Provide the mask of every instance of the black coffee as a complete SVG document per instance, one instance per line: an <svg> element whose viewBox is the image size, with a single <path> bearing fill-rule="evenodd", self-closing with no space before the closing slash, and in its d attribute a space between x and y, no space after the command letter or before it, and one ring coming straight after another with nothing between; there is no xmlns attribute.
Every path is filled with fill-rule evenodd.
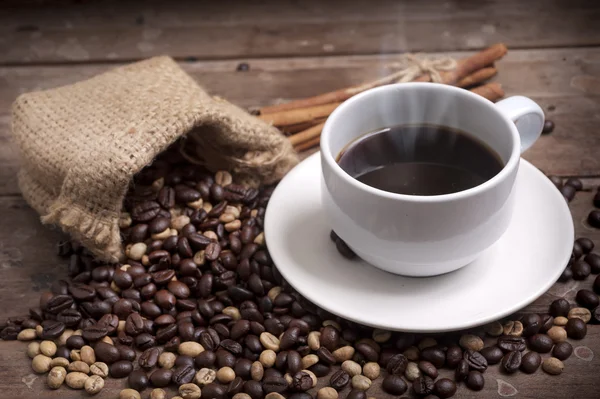
<svg viewBox="0 0 600 399"><path fill-rule="evenodd" d="M339 155L338 162L342 169L358 180L375 188L395 193L426 196L447 194L466 190L481 184L495 176L504 166L498 154L478 139L468 134L445 127L430 125L413 125L392 127L365 134L349 144Z"/></svg>

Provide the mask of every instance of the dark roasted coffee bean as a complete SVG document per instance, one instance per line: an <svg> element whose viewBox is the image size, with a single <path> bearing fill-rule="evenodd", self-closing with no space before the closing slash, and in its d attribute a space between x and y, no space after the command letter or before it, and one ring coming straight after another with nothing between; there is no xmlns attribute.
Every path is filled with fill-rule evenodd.
<svg viewBox="0 0 600 399"><path fill-rule="evenodd" d="M239 358L236 362L234 369L236 376L240 377L244 380L248 380L251 379L251 375L252 361L248 359L243 358ZM196 367L198 362L198 360L197 362L198 356L196 359Z"/></svg>
<svg viewBox="0 0 600 399"><path fill-rule="evenodd" d="M367 399L367 395L364 391L356 389L354 389L350 391L346 397L346 399Z"/></svg>
<svg viewBox="0 0 600 399"><path fill-rule="evenodd" d="M264 324L266 331L276 336L280 335L284 332L285 328L279 319L275 318L273 318L265 320Z"/></svg>
<svg viewBox="0 0 600 399"><path fill-rule="evenodd" d="M160 208L159 203L152 201L147 201L138 204L132 209L131 214L132 219L136 222L148 222L155 218L159 212Z"/></svg>
<svg viewBox="0 0 600 399"><path fill-rule="evenodd" d="M525 339L521 337L509 336L502 336L498 338L497 344L500 349L505 352L516 351L522 351L526 349L526 344Z"/></svg>
<svg viewBox="0 0 600 399"><path fill-rule="evenodd" d="M138 363L140 367L148 369L148 368L152 368L157 364L158 358L160 354L160 350L155 347L145 350L138 358Z"/></svg>
<svg viewBox="0 0 600 399"><path fill-rule="evenodd" d="M169 209L174 207L175 203L175 191L172 187L165 186L159 190L157 197L157 202L165 209Z"/></svg>
<svg viewBox="0 0 600 399"><path fill-rule="evenodd" d="M405 371L408 364L407 358L402 354L396 354L389 359L386 369L389 374L394 374L403 375Z"/></svg>
<svg viewBox="0 0 600 399"><path fill-rule="evenodd" d="M466 379L469 373L469 365L467 361L463 359L463 360L460 361L455 370L455 379L458 383Z"/></svg>
<svg viewBox="0 0 600 399"><path fill-rule="evenodd" d="M591 227L600 228L600 211L598 210L594 210L589 213L587 220Z"/></svg>
<svg viewBox="0 0 600 399"><path fill-rule="evenodd" d="M59 321L47 320L41 323L43 328L41 333L40 338L44 340L52 340L58 338L64 332L66 328L65 324ZM85 338L85 329L84 332L84 338Z"/></svg>
<svg viewBox="0 0 600 399"><path fill-rule="evenodd" d="M280 370L285 371L287 367L287 358L288 352L286 351L282 351L278 353L277 352L276 358L275 367Z"/></svg>
<svg viewBox="0 0 600 399"><path fill-rule="evenodd" d="M537 334L529 338L529 345L530 349L536 352L541 353L546 353L550 352L554 344L552 340L548 335L544 334Z"/></svg>
<svg viewBox="0 0 600 399"><path fill-rule="evenodd" d="M59 346L55 354L55 357L62 357L66 359L70 359L70 356L71 350L70 350L65 346Z"/></svg>
<svg viewBox="0 0 600 399"><path fill-rule="evenodd" d="M186 355L179 355L176 359L174 365L176 367L189 366L193 367L195 364L195 359L190 356Z"/></svg>
<svg viewBox="0 0 600 399"><path fill-rule="evenodd" d="M565 199L569 202L573 200L575 196L576 192L576 190L573 186L567 185L563 185L559 190Z"/></svg>
<svg viewBox="0 0 600 399"><path fill-rule="evenodd" d="M140 223L135 225L131 228L131 233L130 231L129 239L131 243L136 243L145 241L148 236L148 226L149 225Z"/></svg>
<svg viewBox="0 0 600 399"><path fill-rule="evenodd" d="M142 370L135 370L129 374L128 381L128 386L133 389L140 392L147 388L149 384L149 380L147 374Z"/></svg>
<svg viewBox="0 0 600 399"><path fill-rule="evenodd" d="M550 305L549 309L549 313L554 317L562 316L565 317L567 316L570 309L570 304L567 300L563 298L561 298L554 300Z"/></svg>
<svg viewBox="0 0 600 399"><path fill-rule="evenodd" d="M383 391L392 395L402 395L407 391L408 387L405 381L398 375L390 374L385 377L382 382L382 387Z"/></svg>
<svg viewBox="0 0 600 399"><path fill-rule="evenodd" d="M423 374L428 376L432 378L432 379L436 379L438 375L438 371L436 367L430 362L428 361L422 360L418 362L418 367L419 369Z"/></svg>
<svg viewBox="0 0 600 399"><path fill-rule="evenodd" d="M265 395L264 396L263 388L261 383L257 381L249 380L251 381L246 381L243 388L243 391L247 394L253 399L263 399ZM204 389L203 391L203 396L204 394Z"/></svg>
<svg viewBox="0 0 600 399"><path fill-rule="evenodd" d="M85 341L82 336L74 335L72 335L67 339L66 344L69 349L80 349L85 345L86 345Z"/></svg>
<svg viewBox="0 0 600 399"><path fill-rule="evenodd" d="M531 351L522 356L520 370L527 374L531 374L535 372L539 367L542 361L541 357L538 353Z"/></svg>
<svg viewBox="0 0 600 399"><path fill-rule="evenodd" d="M150 381L154 387L159 388L166 387L171 383L171 379L173 371L169 369L156 369L149 377Z"/></svg>
<svg viewBox="0 0 600 399"><path fill-rule="evenodd" d="M132 313L126 318L125 328L125 332L129 335L134 337L140 334L144 331L144 321L142 317L137 313Z"/></svg>
<svg viewBox="0 0 600 399"><path fill-rule="evenodd" d="M216 363L217 367L221 368L222 367L231 367L233 368L235 366L236 358L232 353L223 349L219 348L215 353L216 353Z"/></svg>
<svg viewBox="0 0 600 399"><path fill-rule="evenodd" d="M263 380L263 384L262 384L264 392L268 394L272 392L280 393L285 392L288 388L288 384L285 378L281 377L268 377ZM311 381L311 387L312 385L312 379Z"/></svg>
<svg viewBox="0 0 600 399"><path fill-rule="evenodd" d="M571 344L565 341L562 342L558 343L557 343L554 347L552 351L552 356L559 359L560 361L565 360L569 358L573 352L573 348Z"/></svg>
<svg viewBox="0 0 600 399"><path fill-rule="evenodd" d="M511 374L516 372L520 368L522 359L522 355L520 351L513 351L507 353L502 359L501 364L502 368L506 373Z"/></svg>
<svg viewBox="0 0 600 399"><path fill-rule="evenodd" d="M336 359L328 349L324 347L320 347L316 352L316 355L319 357L320 361L326 364L332 365L336 363Z"/></svg>
<svg viewBox="0 0 600 399"><path fill-rule="evenodd" d="M406 350L409 346L414 345L414 344L416 340L415 335L410 333L404 333L400 335L399 336L395 343L396 348L402 351Z"/></svg>
<svg viewBox="0 0 600 399"><path fill-rule="evenodd" d="M341 391L342 389L348 385L351 379L350 375L348 373L341 369L339 369L331 376L330 381L330 386L337 390L337 391Z"/></svg>
<svg viewBox="0 0 600 399"><path fill-rule="evenodd" d="M128 376L133 370L133 365L131 361L121 360L110 365L109 370L111 377L116 378L123 378Z"/></svg>
<svg viewBox="0 0 600 399"><path fill-rule="evenodd" d="M155 296L155 300L157 305L166 311L170 310L175 307L176 302L176 298L172 293L167 290L163 289L158 291Z"/></svg>
<svg viewBox="0 0 600 399"><path fill-rule="evenodd" d="M450 345L446 351L446 362L445 362L447 367L453 369L457 366L461 359L462 359L463 355L462 349L457 345Z"/></svg>
<svg viewBox="0 0 600 399"><path fill-rule="evenodd" d="M354 346L357 352L363 356L367 361L372 362L376 362L378 359L378 354L376 350L370 345L366 343L359 343ZM328 347L324 345L323 340L323 333L320 339L321 345L329 349ZM333 350L335 349L330 349Z"/></svg>
<svg viewBox="0 0 600 399"><path fill-rule="evenodd" d="M96 296L96 290L92 287L88 285L82 284L71 284L69 287L69 292L75 300L82 301L92 301Z"/></svg>
<svg viewBox="0 0 600 399"><path fill-rule="evenodd" d="M434 387L434 381L430 377L426 376L421 376L413 381L413 390L417 396L426 396L433 393Z"/></svg>
<svg viewBox="0 0 600 399"><path fill-rule="evenodd" d="M481 355L485 357L489 365L491 365L498 364L501 360L504 355L502 351L498 346L494 345L495 346L486 347L484 348L480 351Z"/></svg>
<svg viewBox="0 0 600 399"><path fill-rule="evenodd" d="M584 237L580 237L576 241L580 246L583 252L583 254L587 254L591 252L594 248L594 244L592 240L588 238Z"/></svg>
<svg viewBox="0 0 600 399"><path fill-rule="evenodd" d="M120 360L120 354L118 348L113 345L100 341L95 344L94 349L96 356L97 360L109 364L111 364Z"/></svg>
<svg viewBox="0 0 600 399"><path fill-rule="evenodd" d="M242 390L244 385L244 381L241 377L237 376L236 376L233 381L230 382L227 388L227 395L231 397L238 393L242 392Z"/></svg>
<svg viewBox="0 0 600 399"><path fill-rule="evenodd" d="M580 258L583 254L583 250L580 244L576 241L573 245L572 255L571 259L574 260L576 260Z"/></svg>
<svg viewBox="0 0 600 399"><path fill-rule="evenodd" d="M466 380L466 386L470 389L475 391L479 391L482 390L485 384L485 380L481 372L475 370L471 371L470 371Z"/></svg>
<svg viewBox="0 0 600 399"><path fill-rule="evenodd" d="M119 322L119 320L117 316L113 314L105 314L105 315L101 317L98 321L98 325L101 325L107 328L107 335L113 335L114 332L116 332Z"/></svg>
<svg viewBox="0 0 600 399"><path fill-rule="evenodd" d="M135 344L138 349L143 350L144 350L156 345L156 343L155 338L151 335L147 333L142 333L135 337Z"/></svg>
<svg viewBox="0 0 600 399"><path fill-rule="evenodd" d="M488 365L486 360L478 351L467 350L464 354L464 358L467 362L470 368L470 369L474 370L481 371L481 372L486 370Z"/></svg>
<svg viewBox="0 0 600 399"><path fill-rule="evenodd" d="M525 314L521 320L521 322L523 325L523 329L522 336L527 337L531 336L538 333L541 327L542 321L541 317L537 314Z"/></svg>
<svg viewBox="0 0 600 399"><path fill-rule="evenodd" d="M307 370L309 370L315 374L318 378L324 377L329 374L330 370L331 372L331 367L327 365L320 363L318 363L308 368L310 369Z"/></svg>
<svg viewBox="0 0 600 399"><path fill-rule="evenodd" d="M554 324L554 319L551 315L547 314L546 314L542 316L542 325L539 332L542 333L546 333Z"/></svg>
<svg viewBox="0 0 600 399"><path fill-rule="evenodd" d="M584 259L585 262L590 266L590 270L592 274L599 274L600 272L600 256L596 253L589 253Z"/></svg>
<svg viewBox="0 0 600 399"><path fill-rule="evenodd" d="M148 229L150 234L155 234L160 233L169 228L170 224L170 219L162 217L155 217L148 225Z"/></svg>
<svg viewBox="0 0 600 399"><path fill-rule="evenodd" d="M250 330L250 322L247 320L237 320L231 328L230 332L230 336L232 340L237 340L245 336Z"/></svg>
<svg viewBox="0 0 600 399"><path fill-rule="evenodd" d="M190 365L182 365L174 369L171 379L174 384L178 386L188 383L192 382L196 373L194 367Z"/></svg>
<svg viewBox="0 0 600 399"><path fill-rule="evenodd" d="M82 316L80 312L74 309L65 309L56 316L56 320L63 323L68 327L75 327L81 322Z"/></svg>
<svg viewBox="0 0 600 399"><path fill-rule="evenodd" d="M190 295L190 291L187 285L186 285L180 281L177 281L173 280L168 283L167 289L177 298L182 299L188 298Z"/></svg>
<svg viewBox="0 0 600 399"><path fill-rule="evenodd" d="M568 320L565 329L569 338L578 340L584 338L587 333L587 328L586 323L582 320L578 318L572 318Z"/></svg>
<svg viewBox="0 0 600 399"><path fill-rule="evenodd" d="M8 325L1 330L0 335L0 339L5 340L16 340L17 338L18 333L21 331L21 327L17 325Z"/></svg>
<svg viewBox="0 0 600 399"><path fill-rule="evenodd" d="M295 391L300 392L304 392L309 390L313 385L313 381L311 376L307 373L302 371L297 371L299 372L294 373L290 387Z"/></svg>
<svg viewBox="0 0 600 399"><path fill-rule="evenodd" d="M57 314L66 309L70 308L74 302L72 297L67 295L55 295L47 302L45 308L41 307L47 312L53 314Z"/></svg>
<svg viewBox="0 0 600 399"><path fill-rule="evenodd" d="M299 372L302 368L302 359L300 355L297 351L293 350L289 350L291 351L288 351L287 360L287 368L288 372L292 374L295 373Z"/></svg>
<svg viewBox="0 0 600 399"><path fill-rule="evenodd" d="M600 301L597 295L591 290L586 289L582 289L577 292L576 296L576 300L579 305L588 309L593 309L600 305Z"/></svg>
<svg viewBox="0 0 600 399"><path fill-rule="evenodd" d="M228 351L237 356L241 355L242 351L242 346L237 342L231 339L225 339L220 342L220 347L223 348Z"/></svg>
<svg viewBox="0 0 600 399"><path fill-rule="evenodd" d="M456 393L457 387L455 382L450 379L446 378L441 378L435 382L434 386L434 390L439 398L443 399L451 397Z"/></svg>
<svg viewBox="0 0 600 399"><path fill-rule="evenodd" d="M221 247L218 243L214 243L212 242L206 246L205 253L205 259L210 261L214 261L218 259L221 251Z"/></svg>
<svg viewBox="0 0 600 399"><path fill-rule="evenodd" d="M119 346L116 346L119 352L120 358L120 360L125 360L134 361L136 357L136 353L134 349L133 349L129 346L121 345L117 345Z"/></svg>
<svg viewBox="0 0 600 399"><path fill-rule="evenodd" d="M444 366L445 360L445 354L440 348L436 347L429 347L421 351L420 355L421 359L431 362L435 367L440 368Z"/></svg>

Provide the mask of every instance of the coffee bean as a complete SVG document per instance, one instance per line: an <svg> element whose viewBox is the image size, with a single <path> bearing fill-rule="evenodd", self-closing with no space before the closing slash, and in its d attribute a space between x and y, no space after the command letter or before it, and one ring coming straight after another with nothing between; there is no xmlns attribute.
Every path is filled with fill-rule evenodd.
<svg viewBox="0 0 600 399"><path fill-rule="evenodd" d="M339 369L331 376L330 381L330 386L339 391L343 389L345 387L350 383L351 376L345 371L341 369Z"/></svg>
<svg viewBox="0 0 600 399"><path fill-rule="evenodd" d="M331 351L334 351L337 347L339 343L339 331L335 328L331 326L325 326L321 332L320 341L321 346L325 347ZM369 350L363 347L363 349L368 351ZM356 350L360 351L357 347ZM374 350L370 349L374 352Z"/></svg>
<svg viewBox="0 0 600 399"><path fill-rule="evenodd" d="M571 344L565 341L566 342L561 342L556 344L553 349L552 352L552 356L560 360L565 360L569 358L573 352L573 348Z"/></svg>
<svg viewBox="0 0 600 399"><path fill-rule="evenodd" d="M43 329L40 335L40 338L46 340L52 340L57 338L62 335L66 328L65 324L61 322L57 321L49 320L45 320L41 325ZM84 337L85 339L85 334Z"/></svg>
<svg viewBox="0 0 600 399"><path fill-rule="evenodd" d="M82 336L76 335L72 335L67 339L66 344L69 349L80 349L85 345L85 341Z"/></svg>
<svg viewBox="0 0 600 399"><path fill-rule="evenodd" d="M459 346L455 345L450 345L446 351L446 366L452 369L454 369L458 364L462 358L463 356L463 352L461 348Z"/></svg>
<svg viewBox="0 0 600 399"><path fill-rule="evenodd" d="M305 372L301 371L295 373L292 378L292 382L291 382L290 386L294 391L301 392L309 391L308 390L313 387L313 380L311 376Z"/></svg>
<svg viewBox="0 0 600 399"><path fill-rule="evenodd" d="M426 376L422 376L413 381L413 390L417 396L426 396L433 393L434 387L434 381L430 377Z"/></svg>
<svg viewBox="0 0 600 399"><path fill-rule="evenodd" d="M522 337L529 337L533 335L538 333L542 325L542 320L539 314L527 314L522 317L521 321L523 325L523 330Z"/></svg>
<svg viewBox="0 0 600 399"><path fill-rule="evenodd" d="M567 267L566 267L560 276L558 280L560 282L565 282L569 281L573 278L573 274L572 270L569 266Z"/></svg>
<svg viewBox="0 0 600 399"><path fill-rule="evenodd" d="M479 391L482 390L485 384L485 380L481 372L475 370L471 371L470 371L466 380L466 386L470 389L475 391Z"/></svg>
<svg viewBox="0 0 600 399"><path fill-rule="evenodd" d="M534 352L529 352L522 356L520 368L524 373L531 374L535 372L539 367L541 363L542 359L538 353Z"/></svg>
<svg viewBox="0 0 600 399"><path fill-rule="evenodd" d="M513 351L507 353L502 359L501 364L502 368L506 373L511 374L516 372L520 368L522 360L522 356L520 351Z"/></svg>
<svg viewBox="0 0 600 399"><path fill-rule="evenodd" d="M134 349L128 346L120 345L118 346L117 347L119 352L120 358L120 360L125 360L134 361L136 357L136 353Z"/></svg>
<svg viewBox="0 0 600 399"><path fill-rule="evenodd" d="M143 368L152 368L157 364L160 353L159 349L154 347L147 349L139 356L138 361L139 366Z"/></svg>
<svg viewBox="0 0 600 399"><path fill-rule="evenodd" d="M178 386L189 383L193 380L196 373L195 368L191 365L182 365L174 369L172 374L171 381Z"/></svg>
<svg viewBox="0 0 600 399"><path fill-rule="evenodd" d="M564 369L564 364L559 359L552 357L545 359L542 364L542 369L547 373L553 375L557 375L561 374Z"/></svg>
<svg viewBox="0 0 600 399"><path fill-rule="evenodd" d="M591 273L591 268L589 264L584 260L577 260L571 267L571 268L573 275L573 279L578 280L583 280L587 278Z"/></svg>
<svg viewBox="0 0 600 399"><path fill-rule="evenodd" d="M592 240L588 238L584 237L579 237L576 241L580 246L581 247L584 254L588 254L593 250L594 246L594 244Z"/></svg>
<svg viewBox="0 0 600 399"><path fill-rule="evenodd" d="M435 382L434 386L434 390L439 398L443 399L451 397L456 393L457 387L455 382L450 379L446 378L441 378Z"/></svg>
<svg viewBox="0 0 600 399"><path fill-rule="evenodd" d="M539 332L542 333L546 333L549 329L553 327L554 323L554 319L551 315L547 314L546 314L542 316L542 324Z"/></svg>
<svg viewBox="0 0 600 399"><path fill-rule="evenodd" d="M43 310L49 313L53 314L57 314L66 309L70 308L74 302L72 297L67 295L56 295L51 297L44 306L41 306Z"/></svg>
<svg viewBox="0 0 600 399"><path fill-rule="evenodd" d="M281 377L268 377L263 380L263 384L262 384L264 392L268 393L273 392L281 393L287 390L288 386L288 383L285 378Z"/></svg>
<svg viewBox="0 0 600 399"><path fill-rule="evenodd" d="M575 196L577 190L572 186L570 185L565 185L561 187L560 186L559 190L565 199L569 202L573 200Z"/></svg>
<svg viewBox="0 0 600 399"><path fill-rule="evenodd" d="M151 347L156 345L156 342L155 337L147 333L142 333L135 338L135 345L138 349L143 350L145 350Z"/></svg>
<svg viewBox="0 0 600 399"><path fill-rule="evenodd" d="M464 358L467 362L470 368L470 369L480 371L485 371L488 367L487 361L480 353L475 351L467 350L464 354Z"/></svg>
<svg viewBox="0 0 600 399"><path fill-rule="evenodd" d="M144 371L140 370L132 371L128 378L128 383L129 387L138 391L142 391L148 387L149 381L148 377Z"/></svg>
<svg viewBox="0 0 600 399"><path fill-rule="evenodd" d="M590 267L591 273L595 274L599 274L600 272L600 255L596 253L589 253L584 259L584 260Z"/></svg>
<svg viewBox="0 0 600 399"><path fill-rule="evenodd" d="M591 311L590 319L592 323L596 324L600 324L600 306L598 307L597 307Z"/></svg>
<svg viewBox="0 0 600 399"><path fill-rule="evenodd" d="M596 294L592 291L587 289L582 289L577 292L576 296L576 300L579 305L588 309L593 309L600 305L600 300Z"/></svg>
<svg viewBox="0 0 600 399"><path fill-rule="evenodd" d="M555 127L555 125L553 121L546 119L544 122L542 132L544 135L552 133Z"/></svg>
<svg viewBox="0 0 600 399"><path fill-rule="evenodd" d="M466 379L469 373L469 363L465 360L464 359L460 361L455 370L455 380L458 382L462 381Z"/></svg>
<svg viewBox="0 0 600 399"><path fill-rule="evenodd" d="M216 365L219 367L234 367L236 360L235 355L234 355L230 352L220 348L216 352Z"/></svg>
<svg viewBox="0 0 600 399"><path fill-rule="evenodd" d="M222 399L226 398L227 390L225 386L215 383L210 383L203 387L201 397L203 398L207 398Z"/></svg>
<svg viewBox="0 0 600 399"><path fill-rule="evenodd" d="M116 378L123 378L129 375L133 370L133 366L132 362L124 360L120 360L110 365L109 369L111 377Z"/></svg>
<svg viewBox="0 0 600 399"><path fill-rule="evenodd" d="M363 391L355 389L354 389L350 391L346 397L346 399L367 399L367 394Z"/></svg>
<svg viewBox="0 0 600 399"><path fill-rule="evenodd" d="M170 384L172 375L173 374L172 370L166 369L156 369L149 377L150 381L154 387L160 388L168 386Z"/></svg>
<svg viewBox="0 0 600 399"><path fill-rule="evenodd" d="M530 349L539 353L548 353L551 351L554 344L553 340L548 335L544 334L537 334L529 338L529 345Z"/></svg>
<svg viewBox="0 0 600 399"><path fill-rule="evenodd" d="M495 345L493 346L483 348L480 352L483 357L487 360L489 366L490 365L498 364L501 360L504 355L503 351L497 346Z"/></svg>
<svg viewBox="0 0 600 399"><path fill-rule="evenodd" d="M399 375L389 374L383 379L382 383L382 387L383 391L392 395L402 395L407 391L408 387L406 383Z"/></svg>
<svg viewBox="0 0 600 399"><path fill-rule="evenodd" d="M563 298L560 298L555 300L550 304L549 313L554 317L563 316L567 316L570 309L570 304L567 300Z"/></svg>
<svg viewBox="0 0 600 399"><path fill-rule="evenodd" d="M327 365L320 363L318 363L308 368L310 369L307 369L312 372L318 377L324 377L329 374L330 370L331 372L331 367Z"/></svg>
<svg viewBox="0 0 600 399"><path fill-rule="evenodd" d="M389 374L393 374L400 375L404 374L405 371L408 364L407 358L402 354L399 354L392 356L388 362L386 369Z"/></svg>
<svg viewBox="0 0 600 399"><path fill-rule="evenodd" d="M526 343L524 338L520 337L505 336L501 336L497 342L498 347L504 352L508 352L517 350L518 351L522 351L526 349Z"/></svg>
<svg viewBox="0 0 600 399"><path fill-rule="evenodd" d="M177 357L174 363L175 368L176 367L187 366L194 366L195 362L194 358L190 356L184 355L177 356Z"/></svg>
<svg viewBox="0 0 600 399"><path fill-rule="evenodd" d="M600 228L600 211L598 210L594 210L589 213L587 220L591 227Z"/></svg>
<svg viewBox="0 0 600 399"><path fill-rule="evenodd" d="M445 362L445 354L441 349L434 346L435 347L428 347L421 351L421 358L432 363L435 367L440 368L444 366ZM479 352L471 351L474 353L478 353ZM466 350L469 351L471 350Z"/></svg>
<svg viewBox="0 0 600 399"><path fill-rule="evenodd" d="M571 260L573 261L579 259L583 254L583 250L580 244L576 241L575 243L574 241L573 247Z"/></svg>
<svg viewBox="0 0 600 399"><path fill-rule="evenodd" d="M435 380L436 379L438 375L438 370L431 362L423 360L418 362L418 367L422 374L426 375L430 377Z"/></svg>
<svg viewBox="0 0 600 399"><path fill-rule="evenodd" d="M579 340L584 338L587 333L587 328L586 323L582 320L578 318L569 319L565 328L568 338Z"/></svg>
<svg viewBox="0 0 600 399"><path fill-rule="evenodd" d="M136 222L148 222L155 218L158 214L160 210L160 206L159 203L152 201L146 201L138 204L132 209L131 214L132 219Z"/></svg>
<svg viewBox="0 0 600 399"><path fill-rule="evenodd" d="M116 362L120 360L120 353L117 347L114 346L101 341L96 343L94 349L95 354L98 361L103 362L109 365Z"/></svg>

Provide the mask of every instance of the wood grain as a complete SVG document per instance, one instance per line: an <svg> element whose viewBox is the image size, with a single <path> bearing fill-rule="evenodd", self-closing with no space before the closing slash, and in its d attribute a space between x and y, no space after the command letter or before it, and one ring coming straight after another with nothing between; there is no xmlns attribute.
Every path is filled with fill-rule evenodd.
<svg viewBox="0 0 600 399"><path fill-rule="evenodd" d="M541 104L548 116L557 124L553 135L543 137L524 156L547 173L559 175L596 175L600 173L600 157L596 156L600 145L600 136L597 132L600 104L600 48L575 48L571 49L527 50L512 50L498 65L499 73L495 80L501 82L508 96L517 94L529 96ZM341 57L255 60L250 63L251 70L247 72L235 72L239 60L181 63L182 67L212 94L218 94L243 107L256 106L289 99L300 98L373 79L389 72L398 60L398 56L345 56ZM88 78L114 67L112 65L82 65L11 67L0 67L0 195L19 193L15 177L18 166L18 155L10 140L10 105L19 94L29 91L56 87ZM448 53L458 58L465 57L465 52Z"/></svg>
<svg viewBox="0 0 600 399"><path fill-rule="evenodd" d="M178 58L195 57L200 59L395 53L409 51L438 51L480 49L501 40L514 48L589 46L600 44L600 30L595 29L600 15L600 3L586 0L556 1L533 0L525 2L517 0L459 1L434 0L426 2L383 0L369 2L367 13L361 0L329 1L310 0L299 2L292 0L253 2L229 0L214 2L196 2L188 0L175 2L147 2L143 4L126 2L87 2L83 4L28 7L14 7L0 13L0 64L127 61L162 54L169 54Z"/></svg>
<svg viewBox="0 0 600 399"><path fill-rule="evenodd" d="M65 277L66 262L55 254L55 244L62 234L41 225L35 212L18 196L0 197L0 215L4 216L0 230L0 303L4 310L2 317L26 314L28 308L36 306L41 291L48 289L52 281ZM484 392L476 393L461 387L456 397L463 398L477 398L497 396L497 378L512 384L519 392L518 397L537 398L540 392L544 392L544 398L563 398L573 394L580 398L598 398L596 393L600 388L596 371L600 365L600 326L589 325L588 335L583 341L573 341L574 346L585 345L595 352L594 360L588 362L573 356L565 362L566 370L562 376L552 377L539 370L534 377L520 373L511 376L503 375L495 365L485 373L486 385ZM22 343L0 341L0 388L5 390L1 397L33 398L42 396L49 398L80 398L80 393L65 388L55 391L46 390L44 377L36 378L30 391L22 381L23 377L31 374L30 363L24 352L26 345ZM555 284L549 291L522 312L546 312L550 302L559 297L564 297L573 303L577 289L591 287L593 280L591 276L586 281ZM593 191L579 192L570 206L572 211L577 236L587 236L600 245L600 230L589 228L583 221L592 206ZM125 380L107 379L107 387L97 398L114 398L125 385ZM374 397L383 399L392 398L379 390L379 380L368 393ZM600 179L583 179L586 188L594 188L600 184ZM494 340L488 339L486 343L491 344ZM442 376L449 372L443 371Z"/></svg>

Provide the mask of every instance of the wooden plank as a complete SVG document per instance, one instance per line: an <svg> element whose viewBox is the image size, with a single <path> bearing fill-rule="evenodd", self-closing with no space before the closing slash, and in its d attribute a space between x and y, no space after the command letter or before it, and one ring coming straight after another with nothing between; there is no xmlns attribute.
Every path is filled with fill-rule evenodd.
<svg viewBox="0 0 600 399"><path fill-rule="evenodd" d="M4 310L3 317L26 314L28 308L36 306L41 291L47 289L53 280L65 277L66 262L55 254L55 242L63 236L58 232L41 226L37 216L25 203L21 197L10 197L0 197L0 214L4 220L0 227L0 305ZM600 365L600 326L589 325L587 337L581 341L573 341L574 346L586 345L595 353L594 360L588 362L573 356L565 362L566 370L562 376L552 377L539 370L533 377L520 373L509 376L502 374L495 365L485 373L486 385L484 392L476 393L461 387L456 397L473 398L497 396L497 378L513 385L519 392L519 397L540 397L558 399L574 394L579 398L595 398L600 386L596 371ZM30 390L21 379L31 375L30 361L24 353L26 344L18 342L6 342L0 341L0 387L5 397L33 398L41 396L49 398L78 398L80 393L65 388L51 392L45 388L45 380L43 376L34 380ZM582 221L592 207L591 201L600 179L584 179L584 185L591 191L579 192L571 205L577 236L587 236L600 245L600 230L587 227ZM573 302L576 291L581 288L589 288L593 280L591 276L585 281L574 281L564 284L558 283L534 303L522 311L527 312L545 312L550 302L558 297L564 297ZM105 389L97 398L114 398L125 385L125 380L108 379ZM392 397L381 392L379 386L381 378L369 392L370 396L385 399ZM449 376L449 370L442 370L441 376ZM486 344L492 344L493 340L488 338Z"/></svg>
<svg viewBox="0 0 600 399"><path fill-rule="evenodd" d="M597 132L597 118L600 101L600 48L576 48L544 50L513 50L498 64L499 74L497 78L503 85L508 95L527 95L539 102L557 126L553 135L543 137L524 156L547 173L561 175L600 175L600 160L595 153L600 146L600 136ZM399 57L395 56L350 56L288 59L259 59L250 61L250 72L235 72L240 60L181 63L182 67L211 93L220 95L241 106L248 107L314 95L376 78L392 70ZM15 176L18 166L18 155L10 139L10 104L20 93L64 85L88 78L113 67L113 65L88 65L11 67L0 67L0 195L18 193ZM458 52L449 54L456 57L464 57L467 53Z"/></svg>
<svg viewBox="0 0 600 399"><path fill-rule="evenodd" d="M368 11L361 0L327 1L312 0L299 2L292 0L257 2L222 1L216 2L147 2L143 4L126 2L88 2L83 4L12 8L0 13L0 64L64 62L79 61L127 61L159 54L169 54L177 58L196 57L200 59L393 53L409 51L441 51L477 49L502 40L514 48L555 47L596 45L600 43L600 30L595 29L600 16L600 3L581 0L548 2L541 0L523 2L518 0L458 1L435 0L426 2L383 0L369 2Z"/></svg>

